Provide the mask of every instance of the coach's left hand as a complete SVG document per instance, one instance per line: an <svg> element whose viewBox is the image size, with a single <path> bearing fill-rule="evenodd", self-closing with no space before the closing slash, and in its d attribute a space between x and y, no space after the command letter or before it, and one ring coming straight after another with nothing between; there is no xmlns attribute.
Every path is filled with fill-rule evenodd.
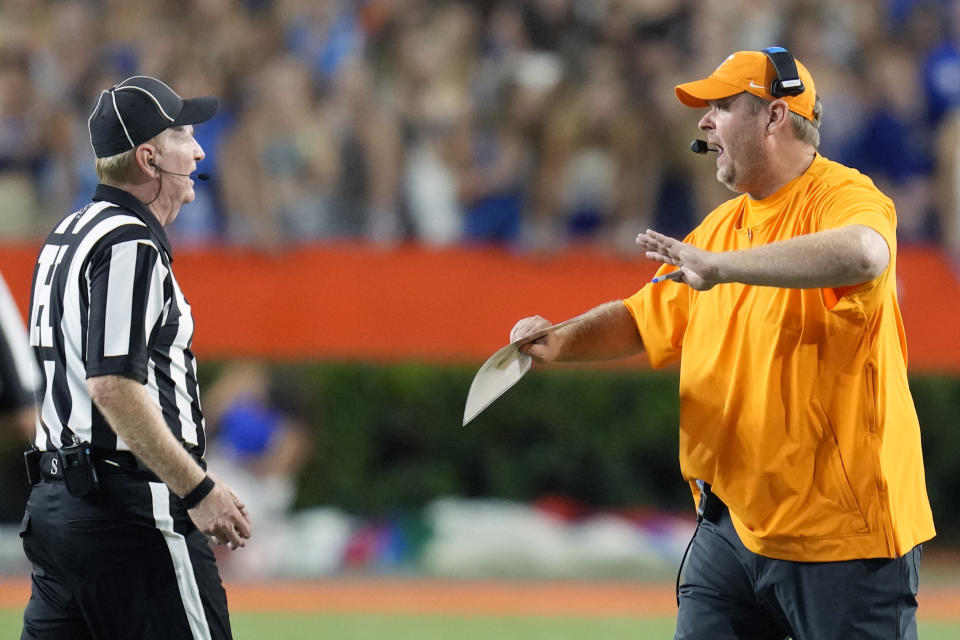
<svg viewBox="0 0 960 640"><path fill-rule="evenodd" d="M649 259L676 266L683 273L676 280L687 284L696 290L705 291L720 283L717 253L704 250L649 229L637 236L636 243Z"/></svg>

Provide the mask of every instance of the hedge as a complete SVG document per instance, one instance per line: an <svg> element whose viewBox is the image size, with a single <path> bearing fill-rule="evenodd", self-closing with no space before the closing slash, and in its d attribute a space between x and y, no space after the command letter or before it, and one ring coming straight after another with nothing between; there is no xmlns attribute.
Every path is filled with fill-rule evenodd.
<svg viewBox="0 0 960 640"><path fill-rule="evenodd" d="M425 364L296 363L272 365L280 404L300 413L314 433L315 443L308 466L299 479L297 506L336 505L356 515L367 516L416 510L438 496L494 496L529 502L550 495L561 495L597 508L645 507L668 510L691 509L690 495L680 477L677 459L677 371L572 367L534 370L466 427L461 426L464 400L477 366ZM941 538L960 536L960 501L955 426L960 410L960 378L915 375L910 381L923 429L928 488ZM22 513L23 480L19 443L8 432L2 441L4 495L0 495L0 518L13 521ZM219 363L201 366L201 390L218 375Z"/></svg>
<svg viewBox="0 0 960 640"><path fill-rule="evenodd" d="M299 395L301 409L315 429L317 442L311 463L300 479L298 506L336 504L354 513L372 515L400 509L418 509L437 496L495 496L528 502L549 495L562 495L595 507L617 508L638 506L669 510L691 509L690 494L680 477L677 459L678 379L677 371L572 367L535 369L466 427L461 426L465 398L476 367L411 363L389 365L329 363L281 365L275 367L277 381L288 397ZM960 412L960 377L913 376L911 383L923 431L928 488L941 536L960 536L960 498L955 427Z"/></svg>

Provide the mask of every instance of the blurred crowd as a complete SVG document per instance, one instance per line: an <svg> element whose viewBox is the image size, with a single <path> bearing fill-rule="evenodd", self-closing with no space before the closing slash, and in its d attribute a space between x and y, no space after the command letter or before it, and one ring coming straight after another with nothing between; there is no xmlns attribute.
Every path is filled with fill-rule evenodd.
<svg viewBox="0 0 960 640"><path fill-rule="evenodd" d="M55 219L85 204L97 183L85 122L100 90L136 73L158 76L184 96L215 94L222 98L221 113L196 131L207 156L198 169L213 178L196 186L197 202L183 209L170 231L177 246L219 243L271 249L349 238L389 246L408 241L431 246L490 244L543 251L585 245L629 251L636 233L647 227L682 236L729 193L716 183L714 161L688 151L700 114L677 103L672 86L708 73L732 51L784 44L811 69L824 103L821 152L869 174L897 203L901 243L938 244L960 256L960 0L189 0L0 0L0 238L23 239L45 234Z"/></svg>

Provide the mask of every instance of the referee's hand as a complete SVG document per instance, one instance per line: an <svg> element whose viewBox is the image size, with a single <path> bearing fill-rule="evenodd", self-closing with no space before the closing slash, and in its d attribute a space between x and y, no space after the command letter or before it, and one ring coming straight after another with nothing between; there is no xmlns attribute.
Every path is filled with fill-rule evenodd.
<svg viewBox="0 0 960 640"><path fill-rule="evenodd" d="M245 540L251 536L251 522L244 504L228 486L217 478L216 484L209 494L205 497L192 509L188 510L188 514L200 531L209 536L216 544L226 544L231 551L245 546Z"/></svg>

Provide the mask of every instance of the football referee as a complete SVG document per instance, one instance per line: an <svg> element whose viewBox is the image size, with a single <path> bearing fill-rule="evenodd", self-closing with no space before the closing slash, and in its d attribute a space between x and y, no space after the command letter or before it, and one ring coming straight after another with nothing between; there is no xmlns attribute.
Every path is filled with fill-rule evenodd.
<svg viewBox="0 0 960 640"><path fill-rule="evenodd" d="M100 183L90 204L59 222L40 251L34 274L30 313L30 342L42 373L38 426L33 450L28 453L28 475L33 485L20 531L26 555L33 565L31 597L25 609L22 639L219 639L231 637L226 597L207 537L236 550L252 532L246 509L231 489L204 471L204 424L191 345L194 328L191 309L173 273L171 251L164 229L194 197L192 173L205 154L193 136L193 125L211 119L220 105L215 96L184 100L158 79L137 75L101 92L88 123Z"/></svg>

